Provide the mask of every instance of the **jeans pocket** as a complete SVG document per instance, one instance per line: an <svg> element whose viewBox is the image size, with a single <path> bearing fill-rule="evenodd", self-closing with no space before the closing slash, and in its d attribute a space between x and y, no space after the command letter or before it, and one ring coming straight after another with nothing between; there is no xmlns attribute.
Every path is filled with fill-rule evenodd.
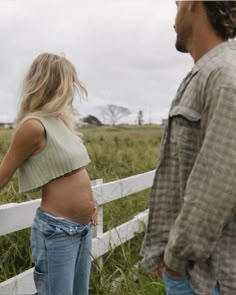
<svg viewBox="0 0 236 295"><path fill-rule="evenodd" d="M167 294L168 295L196 295L193 291L189 284L189 279L186 277L174 277L169 274L164 270L163 274L163 278Z"/></svg>
<svg viewBox="0 0 236 295"><path fill-rule="evenodd" d="M37 292L36 294L41 295L48 294L47 279L47 275L46 273L42 273L38 271L35 268L34 270L34 274L33 272L34 280Z"/></svg>

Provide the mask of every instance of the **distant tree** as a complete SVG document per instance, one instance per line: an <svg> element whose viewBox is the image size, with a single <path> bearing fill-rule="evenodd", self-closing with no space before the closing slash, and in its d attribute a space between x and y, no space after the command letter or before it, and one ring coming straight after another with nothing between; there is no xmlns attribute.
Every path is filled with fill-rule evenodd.
<svg viewBox="0 0 236 295"><path fill-rule="evenodd" d="M101 113L104 119L107 119L110 124L114 126L115 126L120 119L127 116L131 113L129 109L125 107L119 106L112 104L107 104L109 105L99 107Z"/></svg>
<svg viewBox="0 0 236 295"><path fill-rule="evenodd" d="M86 123L90 125L101 126L103 125L101 121L96 117L92 115L89 115L85 117L81 120L85 123Z"/></svg>
<svg viewBox="0 0 236 295"><path fill-rule="evenodd" d="M143 111L141 110L139 110L138 115L138 124L139 126L143 125Z"/></svg>

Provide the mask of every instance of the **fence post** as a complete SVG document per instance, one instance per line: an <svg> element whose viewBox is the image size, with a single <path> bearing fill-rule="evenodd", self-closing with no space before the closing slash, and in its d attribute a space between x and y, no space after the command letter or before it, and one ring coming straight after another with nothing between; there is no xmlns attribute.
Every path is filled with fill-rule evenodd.
<svg viewBox="0 0 236 295"><path fill-rule="evenodd" d="M98 209L97 226L95 227L93 227L93 237L98 237L98 238L103 235L103 206L99 206ZM92 180L92 186L99 185L103 184L103 179ZM100 268L103 264L103 259L104 258L100 257L96 259Z"/></svg>

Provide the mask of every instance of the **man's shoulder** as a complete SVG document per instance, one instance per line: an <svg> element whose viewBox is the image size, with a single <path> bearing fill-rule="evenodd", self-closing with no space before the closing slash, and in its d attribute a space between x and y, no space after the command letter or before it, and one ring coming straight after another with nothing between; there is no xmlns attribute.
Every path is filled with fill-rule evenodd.
<svg viewBox="0 0 236 295"><path fill-rule="evenodd" d="M220 86L236 88L236 50L234 60L231 60L226 57L218 58L215 59L215 62L212 63L211 66L205 68L199 77L200 79L204 79L204 83L205 81L207 87L211 87L210 86L219 88Z"/></svg>

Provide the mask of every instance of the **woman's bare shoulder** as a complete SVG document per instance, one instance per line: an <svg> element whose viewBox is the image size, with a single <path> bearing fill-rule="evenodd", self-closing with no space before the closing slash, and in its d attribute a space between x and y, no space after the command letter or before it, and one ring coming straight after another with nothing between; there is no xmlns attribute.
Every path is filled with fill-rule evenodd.
<svg viewBox="0 0 236 295"><path fill-rule="evenodd" d="M24 137L28 137L35 138L42 136L45 134L45 130L43 125L42 124L39 120L34 118L30 118L21 124L16 130L15 135L19 135Z"/></svg>

